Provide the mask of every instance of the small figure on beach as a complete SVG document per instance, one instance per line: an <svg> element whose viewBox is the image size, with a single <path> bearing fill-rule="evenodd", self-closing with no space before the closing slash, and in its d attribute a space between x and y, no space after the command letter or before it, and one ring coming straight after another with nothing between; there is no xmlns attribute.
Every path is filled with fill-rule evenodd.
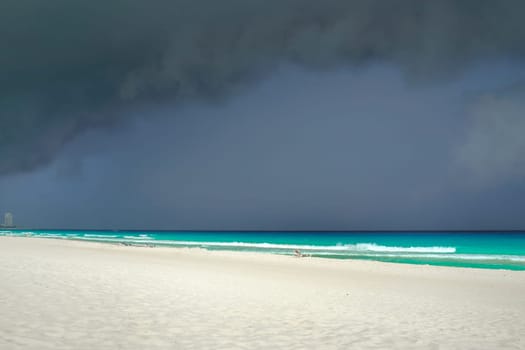
<svg viewBox="0 0 525 350"><path fill-rule="evenodd" d="M306 255L302 254L302 252L300 250L296 249L294 251L294 255L297 257L303 257Z"/></svg>

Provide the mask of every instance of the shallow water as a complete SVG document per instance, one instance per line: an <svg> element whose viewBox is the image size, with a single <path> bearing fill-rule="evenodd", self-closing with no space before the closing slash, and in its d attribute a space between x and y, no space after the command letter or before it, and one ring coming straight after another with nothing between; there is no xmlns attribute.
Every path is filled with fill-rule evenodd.
<svg viewBox="0 0 525 350"><path fill-rule="evenodd" d="M302 253L317 257L340 259L357 259L416 264L499 269L525 270L525 232L375 232L224 232L142 231L90 231L68 230L0 230L0 235L25 236L142 245L185 247L198 247L210 250L244 251L291 255L295 249L299 249Z"/></svg>

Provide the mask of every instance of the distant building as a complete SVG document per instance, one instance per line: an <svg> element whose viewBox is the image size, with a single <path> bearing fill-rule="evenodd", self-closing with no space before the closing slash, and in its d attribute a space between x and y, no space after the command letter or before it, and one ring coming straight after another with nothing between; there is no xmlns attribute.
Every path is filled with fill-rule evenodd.
<svg viewBox="0 0 525 350"><path fill-rule="evenodd" d="M5 213L4 218L4 222L3 226L6 227L14 227L14 218L13 214L9 213Z"/></svg>

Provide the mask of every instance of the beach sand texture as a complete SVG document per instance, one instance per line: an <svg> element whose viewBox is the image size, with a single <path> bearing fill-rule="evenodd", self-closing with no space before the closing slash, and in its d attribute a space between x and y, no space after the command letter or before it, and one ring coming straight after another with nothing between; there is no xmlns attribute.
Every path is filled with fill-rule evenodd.
<svg viewBox="0 0 525 350"><path fill-rule="evenodd" d="M0 237L0 349L351 349L525 349L525 272L469 269L393 264L363 261L318 259L248 253L216 252L194 249L132 247L51 239Z"/></svg>

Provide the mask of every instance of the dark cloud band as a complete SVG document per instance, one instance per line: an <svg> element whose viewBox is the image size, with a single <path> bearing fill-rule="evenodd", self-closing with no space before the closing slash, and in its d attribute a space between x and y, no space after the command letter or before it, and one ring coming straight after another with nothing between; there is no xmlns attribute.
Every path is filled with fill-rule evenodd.
<svg viewBox="0 0 525 350"><path fill-rule="evenodd" d="M392 62L402 67L410 78L430 80L444 76L479 59L506 56L522 59L525 52L525 25L522 19L525 8L523 1L457 0L403 0L397 1L301 0L188 0L68 1L7 0L0 5L0 157L0 174L31 170L50 161L67 141L88 128L118 124L122 118L122 108L134 104L228 95L241 83L263 76L283 60L319 69L346 64L359 64L377 60Z"/></svg>

